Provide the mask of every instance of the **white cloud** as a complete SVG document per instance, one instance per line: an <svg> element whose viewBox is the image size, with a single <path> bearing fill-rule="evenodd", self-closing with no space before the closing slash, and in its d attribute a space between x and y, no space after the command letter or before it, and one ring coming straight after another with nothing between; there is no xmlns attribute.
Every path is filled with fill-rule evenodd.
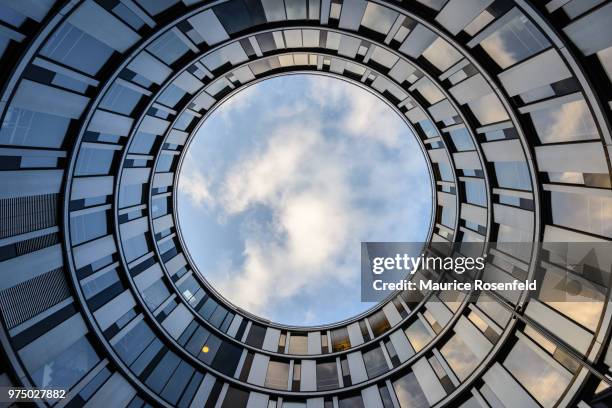
<svg viewBox="0 0 612 408"><path fill-rule="evenodd" d="M315 293L323 286L335 285L356 290L359 277L359 241L364 240L395 240L399 237L408 237L415 225L398 224L398 220L415 220L416 224L428 223L420 209L428 206L430 193L427 181L411 179L411 173L423 166L423 160L404 160L421 154L416 143L403 143L401 137L407 135L404 125L391 110L374 96L362 90L327 78L310 82L311 91L300 101L278 107L276 101L268 106L269 134L237 160L212 184L198 171L185 166L179 187L195 204L209 204L224 217L239 217L251 209L263 206L270 211L271 218L249 220L250 225L241 230L244 246L243 260L229 260L221 255L215 269L215 287L231 301L249 311L266 317L275 316L285 300L308 293ZM399 152L400 161L391 160L389 149ZM311 310L303 315L310 323L316 314ZM327 116L325 110L334 108L335 115Z"/></svg>
<svg viewBox="0 0 612 408"><path fill-rule="evenodd" d="M204 204L213 205L214 199L210 191L210 183L200 170L199 170L195 164L195 160L188 152L179 180L178 190L180 194L188 198L192 205L199 207L203 206Z"/></svg>
<svg viewBox="0 0 612 408"><path fill-rule="evenodd" d="M389 147L397 147L400 143L400 136L404 130L404 125L399 121L395 112L380 99L376 96L356 86L347 86L344 82L329 78L312 78L308 96L311 100L317 102L323 109L330 109L341 106L346 108L346 114L341 117L337 125L355 137L365 137L377 140Z"/></svg>

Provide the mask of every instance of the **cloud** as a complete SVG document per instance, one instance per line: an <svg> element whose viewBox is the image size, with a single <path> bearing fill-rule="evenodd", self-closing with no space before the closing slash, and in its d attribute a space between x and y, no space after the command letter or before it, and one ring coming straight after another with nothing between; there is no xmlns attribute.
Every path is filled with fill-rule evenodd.
<svg viewBox="0 0 612 408"><path fill-rule="evenodd" d="M181 195L188 198L191 204L197 207L202 207L204 204L213 205L214 199L210 191L210 183L194 163L195 159L188 153L179 179L178 190Z"/></svg>
<svg viewBox="0 0 612 408"><path fill-rule="evenodd" d="M274 320L290 314L301 322L315 323L323 305L340 304L333 297L359 296L359 241L367 240L418 240L429 222L430 189L421 152L399 117L376 97L360 89L330 78L318 78L308 81L298 98L277 98L288 89L273 89L247 111L257 116L257 120L266 123L263 130L248 126L252 133L240 140L247 148L221 171L212 167L209 180L194 166L189 168L186 160L179 188L193 203L213 208L217 219L240 221L241 255L230 259L227 254L219 254L214 267L202 272L227 299L248 311ZM302 304L293 304L293 310L286 306L310 294L329 297L307 310ZM237 122L223 121L230 134ZM269 216L253 216L263 209ZM229 112L225 117L239 118Z"/></svg>
<svg viewBox="0 0 612 408"><path fill-rule="evenodd" d="M340 107L345 109L346 114L342 115L337 125L354 137L364 137L377 140L389 147L396 147L401 143L400 136L405 130L404 125L398 120L397 115L389 106L376 96L356 86L348 86L343 81L327 78L315 78L310 79L308 96L311 100L319 104L320 108L329 109Z"/></svg>

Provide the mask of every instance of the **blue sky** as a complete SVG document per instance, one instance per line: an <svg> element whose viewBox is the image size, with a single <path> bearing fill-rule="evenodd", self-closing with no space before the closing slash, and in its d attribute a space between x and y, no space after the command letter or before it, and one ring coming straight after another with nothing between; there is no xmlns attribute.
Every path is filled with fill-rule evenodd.
<svg viewBox="0 0 612 408"><path fill-rule="evenodd" d="M299 74L268 79L239 92L218 108L204 123L189 148L179 180L178 201L179 222L189 251L204 278L233 304L269 320L290 325L310 325L330 323L354 316L374 305L360 302L360 241L424 241L430 223L431 191L426 164L417 142L409 129L394 111L372 94L347 82L323 76Z"/></svg>

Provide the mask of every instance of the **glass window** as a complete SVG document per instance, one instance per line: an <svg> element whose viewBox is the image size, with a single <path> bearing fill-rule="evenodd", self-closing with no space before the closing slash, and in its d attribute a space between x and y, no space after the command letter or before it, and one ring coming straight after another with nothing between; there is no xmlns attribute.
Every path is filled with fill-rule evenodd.
<svg viewBox="0 0 612 408"><path fill-rule="evenodd" d="M149 252L149 248L147 240L144 234L139 234L136 236L126 240L122 240L123 247L126 259L129 262Z"/></svg>
<svg viewBox="0 0 612 408"><path fill-rule="evenodd" d="M317 386L317 390L328 390L338 388L339 384L338 377L336 361L330 361L328 362L321 362L317 363L316 370Z"/></svg>
<svg viewBox="0 0 612 408"><path fill-rule="evenodd" d="M169 65L177 60L190 50L185 43L172 31L168 31L161 36L150 45L147 49L165 63Z"/></svg>
<svg viewBox="0 0 612 408"><path fill-rule="evenodd" d="M534 125L541 143L553 143L580 140L598 139L599 137L595 123L584 100L579 100L568 103L551 107L547 109L538 110L530 113Z"/></svg>
<svg viewBox="0 0 612 408"><path fill-rule="evenodd" d="M481 42L482 47L501 68L506 68L529 57L551 45L545 37L528 18L519 13L517 15L495 32Z"/></svg>
<svg viewBox="0 0 612 408"><path fill-rule="evenodd" d="M179 0L135 0L138 4L150 14L155 15L169 8L175 4L179 2Z"/></svg>
<svg viewBox="0 0 612 408"><path fill-rule="evenodd" d="M502 188L506 188L524 190L531 190L530 174L526 162L495 162L494 165L497 182L498 186Z"/></svg>
<svg viewBox="0 0 612 408"><path fill-rule="evenodd" d="M388 34L398 15L398 13L386 7L370 2L368 2L362 20L361 25L383 34Z"/></svg>
<svg viewBox="0 0 612 408"><path fill-rule="evenodd" d="M452 229L454 227L456 216L456 207L454 206L439 206L441 214L440 219L440 223Z"/></svg>
<svg viewBox="0 0 612 408"><path fill-rule="evenodd" d="M383 311L382 310L377 312L368 318L368 320L374 336L378 336L382 334L391 328L391 327Z"/></svg>
<svg viewBox="0 0 612 408"><path fill-rule="evenodd" d="M376 348L369 351L363 353L363 357L367 373L369 378L373 378L387 371L388 371L388 366L382 350L380 347L376 347Z"/></svg>
<svg viewBox="0 0 612 408"><path fill-rule="evenodd" d="M460 336L456 334L439 350L457 376L462 381L466 379L468 375L472 372L478 363L478 359L460 337Z"/></svg>
<svg viewBox="0 0 612 408"><path fill-rule="evenodd" d="M440 90L429 78L424 77L416 83L416 90L432 105L444 99L444 94Z"/></svg>
<svg viewBox="0 0 612 408"><path fill-rule="evenodd" d="M393 382L393 387L401 407L420 408L425 408L430 406L415 376L412 372Z"/></svg>
<svg viewBox="0 0 612 408"><path fill-rule="evenodd" d="M535 351L539 347L527 339L520 339L510 352L504 363L504 365L508 370L529 392L541 405L546 407L551 406L557 401L573 377L571 373L562 367L561 365L545 354L544 350Z"/></svg>
<svg viewBox="0 0 612 408"><path fill-rule="evenodd" d="M416 319L405 331L406 335L415 351L421 350L434 336L428 331L423 322L419 319Z"/></svg>
<svg viewBox="0 0 612 408"><path fill-rule="evenodd" d="M157 101L158 102L169 107L173 107L187 94L184 90L178 87L171 83L162 93L158 98Z"/></svg>
<svg viewBox="0 0 612 408"><path fill-rule="evenodd" d="M98 211L96 212L82 215L70 218L70 231L73 246L79 244L107 234L108 230L107 221L107 211Z"/></svg>
<svg viewBox="0 0 612 408"><path fill-rule="evenodd" d="M476 99L468 103L468 105L474 115L480 124L483 125L505 121L509 119L506 111L498 98L495 94L491 93L478 99Z"/></svg>
<svg viewBox="0 0 612 408"><path fill-rule="evenodd" d="M124 363L128 365L132 364L144 349L155 337L153 333L144 321L141 321L120 339L115 346L115 350Z"/></svg>
<svg viewBox="0 0 612 408"><path fill-rule="evenodd" d="M352 396L341 398L338 399L338 407L341 408L365 408L364 403L361 395L357 394Z"/></svg>
<svg viewBox="0 0 612 408"><path fill-rule="evenodd" d="M288 386L289 364L277 361L269 361L265 382L265 387L281 390L287 390Z"/></svg>
<svg viewBox="0 0 612 408"><path fill-rule="evenodd" d="M137 132L129 148L129 152L132 153L149 154L157 137L158 136L150 133L141 132Z"/></svg>
<svg viewBox="0 0 612 408"><path fill-rule="evenodd" d="M474 145L471 137L468 132L466 128L462 127L462 128L451 131L450 135L456 150L459 151L463 151L474 150Z"/></svg>
<svg viewBox="0 0 612 408"><path fill-rule="evenodd" d="M86 299L89 299L101 292L112 285L119 282L119 277L117 273L116 269L113 268L104 273L93 280L88 280L87 283L83 283L82 286L83 292Z"/></svg>
<svg viewBox="0 0 612 408"><path fill-rule="evenodd" d="M96 75L113 53L113 49L90 36L69 23L64 23L60 28L53 33L40 52L40 54L54 60L75 68L90 75Z"/></svg>
<svg viewBox="0 0 612 408"><path fill-rule="evenodd" d="M331 331L332 346L333 352L345 350L350 348L351 346L349 338L347 328L340 328Z"/></svg>
<svg viewBox="0 0 612 408"><path fill-rule="evenodd" d="M44 113L28 111L23 109L9 107L7 111L4 121L0 130L0 144L13 145L43 147L57 148L61 147L63 141L68 127L70 123L70 119L60 117Z"/></svg>
<svg viewBox="0 0 612 408"><path fill-rule="evenodd" d="M82 337L32 374L32 379L37 386L42 388L69 389L75 384L97 364L100 359L86 337Z"/></svg>
<svg viewBox="0 0 612 408"><path fill-rule="evenodd" d="M576 194L557 192L551 192L551 203L553 222L558 225L567 227L606 237L612 238L612 199L606 197L583 194Z"/></svg>
<svg viewBox="0 0 612 408"><path fill-rule="evenodd" d="M163 281L159 280L141 292L147 306L151 310L155 310L161 303L167 299L170 294L166 286Z"/></svg>
<svg viewBox="0 0 612 408"><path fill-rule="evenodd" d="M109 171L115 154L115 150L109 149L101 149L82 147L79 152L75 170L75 175L106 175Z"/></svg>
<svg viewBox="0 0 612 408"><path fill-rule="evenodd" d="M426 59L436 67L439 71L443 72L445 71L456 63L461 59L461 55L458 51L442 38L438 37L425 51L423 55Z"/></svg>
<svg viewBox="0 0 612 408"><path fill-rule="evenodd" d="M142 97L142 94L133 90L116 83L113 84L100 103L101 108L126 115L130 115Z"/></svg>
<svg viewBox="0 0 612 408"><path fill-rule="evenodd" d="M266 329L265 327L256 324L252 324L247 337L246 343L254 347L261 348L265 337Z"/></svg>
<svg viewBox="0 0 612 408"><path fill-rule="evenodd" d="M467 202L471 204L482 206L486 206L486 192L484 180L480 179L471 179L468 181L464 181L465 190L466 194Z"/></svg>
<svg viewBox="0 0 612 408"><path fill-rule="evenodd" d="M301 335L297 335L291 334L290 338L289 347L289 354L307 354L307 336Z"/></svg>

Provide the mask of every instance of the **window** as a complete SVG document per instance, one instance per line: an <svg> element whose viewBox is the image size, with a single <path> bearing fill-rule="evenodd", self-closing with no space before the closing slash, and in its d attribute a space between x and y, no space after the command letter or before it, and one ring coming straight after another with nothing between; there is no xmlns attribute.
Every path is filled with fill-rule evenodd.
<svg viewBox="0 0 612 408"><path fill-rule="evenodd" d="M471 138L466 128L462 127L462 128L450 131L450 135L456 150L461 151L474 150L474 146Z"/></svg>
<svg viewBox="0 0 612 408"><path fill-rule="evenodd" d="M307 336L299 335L293 335L293 333L290 337L289 348L289 354L307 354L308 349L307 340Z"/></svg>
<svg viewBox="0 0 612 408"><path fill-rule="evenodd" d="M373 334L377 337L385 332L390 329L390 325L387 319L382 310L380 310L368 318Z"/></svg>
<svg viewBox="0 0 612 408"><path fill-rule="evenodd" d="M338 388L339 385L336 361L330 361L328 362L321 362L317 363L316 370L317 386L317 390L329 390L333 389Z"/></svg>
<svg viewBox="0 0 612 408"><path fill-rule="evenodd" d="M481 206L486 206L486 192L484 180L480 179L470 179L468 180L464 181L465 190L466 194L467 202L471 204L475 204Z"/></svg>
<svg viewBox="0 0 612 408"><path fill-rule="evenodd" d="M530 113L534 125L541 143L553 143L580 140L598 139L599 137L594 121L584 100L578 100L571 102L554 106L547 109L537 110Z"/></svg>
<svg viewBox="0 0 612 408"><path fill-rule="evenodd" d="M392 383L401 407L420 408L425 408L430 406L420 386L419 385L415 375L412 372L399 379Z"/></svg>
<svg viewBox="0 0 612 408"><path fill-rule="evenodd" d="M417 352L423 348L433 337L433 335L427 329L424 324L421 320L417 319L405 330L406 335L408 338L412 346Z"/></svg>
<svg viewBox="0 0 612 408"><path fill-rule="evenodd" d="M288 386L289 364L281 362L275 361L269 361L265 382L265 387L281 390L287 390Z"/></svg>
<svg viewBox="0 0 612 408"><path fill-rule="evenodd" d="M165 63L169 65L176 61L182 56L190 50L185 43L172 31L168 31L152 43L147 49Z"/></svg>
<svg viewBox="0 0 612 408"><path fill-rule="evenodd" d="M531 56L551 45L544 36L527 17L519 13L515 9L509 13L518 14L495 32L481 42L482 47L501 68L506 68Z"/></svg>
<svg viewBox="0 0 612 408"><path fill-rule="evenodd" d="M462 381L466 379L467 377L474 369L479 362L477 358L458 335L456 334L439 350L457 376Z"/></svg>
<svg viewBox="0 0 612 408"><path fill-rule="evenodd" d="M70 228L72 244L75 245L106 235L108 231L107 222L107 211L98 211L96 212L90 213L70 218Z"/></svg>
<svg viewBox="0 0 612 408"><path fill-rule="evenodd" d="M363 353L363 357L367 373L369 378L373 378L387 371L388 370L388 366L382 350L379 346L373 349Z"/></svg>
<svg viewBox="0 0 612 408"><path fill-rule="evenodd" d="M332 345L333 352L345 350L350 348L351 346L349 338L347 328L340 328L331 331Z"/></svg>
<svg viewBox="0 0 612 408"><path fill-rule="evenodd" d="M82 147L79 152L75 170L75 175L81 175L85 176L92 175L106 175L109 171L115 155L115 150L102 148L101 149L93 148L88 148Z"/></svg>
<svg viewBox="0 0 612 408"><path fill-rule="evenodd" d="M37 387L69 389L98 363L99 358L93 348L85 336L81 338L61 352L53 359L49 361L31 375Z"/></svg>
<svg viewBox="0 0 612 408"><path fill-rule="evenodd" d="M67 130L70 123L70 119L39 112L34 112L23 109L9 107L7 111L4 121L0 130L0 143L10 145L15 145L57 148L61 147L63 141Z"/></svg>
<svg viewBox="0 0 612 408"><path fill-rule="evenodd" d="M90 75L96 75L113 53L113 49L97 40L69 23L64 23L59 29L54 32L41 50L40 54L56 61L77 69Z"/></svg>
<svg viewBox="0 0 612 408"><path fill-rule="evenodd" d="M569 383L573 376L570 372L565 369L535 344L526 339L520 339L506 358L504 365L508 370L529 392L543 406L553 406Z"/></svg>
<svg viewBox="0 0 612 408"><path fill-rule="evenodd" d="M497 182L498 186L502 188L506 188L524 190L531 190L530 174L526 162L495 162L494 165Z"/></svg>

